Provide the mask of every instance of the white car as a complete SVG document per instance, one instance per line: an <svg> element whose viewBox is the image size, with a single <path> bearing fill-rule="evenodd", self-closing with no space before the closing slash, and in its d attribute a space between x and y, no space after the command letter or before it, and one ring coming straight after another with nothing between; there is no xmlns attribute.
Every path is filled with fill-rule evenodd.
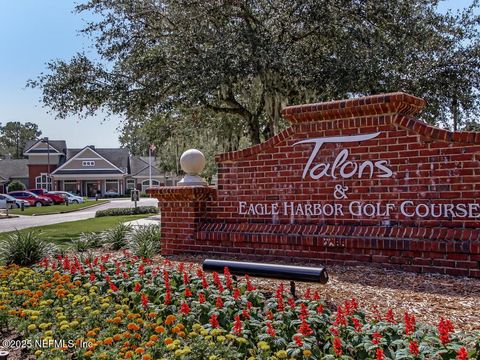
<svg viewBox="0 0 480 360"><path fill-rule="evenodd" d="M15 208L19 208L22 206L22 202L24 207L28 207L31 205L28 201L20 199L16 199L16 198L7 194L0 194L0 209L6 209L8 203L8 208L10 209Z"/></svg>
<svg viewBox="0 0 480 360"><path fill-rule="evenodd" d="M84 198L65 191L51 191L48 193L52 193L60 195L67 199L68 203L71 204L77 204L82 203L84 202Z"/></svg>

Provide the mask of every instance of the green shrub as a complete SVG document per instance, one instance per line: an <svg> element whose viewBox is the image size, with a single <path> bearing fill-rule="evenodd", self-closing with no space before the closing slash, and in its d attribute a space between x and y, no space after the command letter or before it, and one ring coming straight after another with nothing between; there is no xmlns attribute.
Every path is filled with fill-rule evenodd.
<svg viewBox="0 0 480 360"><path fill-rule="evenodd" d="M15 233L11 234L4 240L0 244L0 259L7 264L15 264L25 266L33 265L33 264L54 253L56 248L53 244L45 242L38 237L39 233L34 231L24 232L16 231Z"/></svg>
<svg viewBox="0 0 480 360"><path fill-rule="evenodd" d="M95 215L95 217L116 216L132 215L143 214L158 214L158 207L152 206L140 206L135 208L134 207L130 208L114 208L103 210L98 210Z"/></svg>
<svg viewBox="0 0 480 360"><path fill-rule="evenodd" d="M16 180L11 182L8 185L8 191L18 191L25 190L26 187L25 186L22 182Z"/></svg>
<svg viewBox="0 0 480 360"><path fill-rule="evenodd" d="M128 245L129 249L137 256L145 258L151 258L160 251L160 227L157 225L146 225L136 227L131 234L130 239Z"/></svg>
<svg viewBox="0 0 480 360"><path fill-rule="evenodd" d="M102 246L102 237L100 234L93 232L89 232L91 233L81 233L78 239L73 240L71 245L73 249L79 252L83 252L91 248L97 248Z"/></svg>
<svg viewBox="0 0 480 360"><path fill-rule="evenodd" d="M112 250L118 250L127 246L128 240L128 236L132 230L129 225L123 223L119 223L118 225L111 229L106 231L102 234L104 244L108 245Z"/></svg>

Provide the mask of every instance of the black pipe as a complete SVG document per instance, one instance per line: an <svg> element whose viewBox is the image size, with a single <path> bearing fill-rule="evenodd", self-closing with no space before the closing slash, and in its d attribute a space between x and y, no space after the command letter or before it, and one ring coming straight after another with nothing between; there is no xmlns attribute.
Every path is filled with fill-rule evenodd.
<svg viewBox="0 0 480 360"><path fill-rule="evenodd" d="M236 275L243 276L247 274L254 277L262 277L283 279L310 282L317 282L325 285L328 281L328 275L326 269L322 267L313 267L293 266L247 262L229 261L209 259L205 259L202 265L204 271L215 271L221 273L223 272L225 267L227 267L232 275Z"/></svg>

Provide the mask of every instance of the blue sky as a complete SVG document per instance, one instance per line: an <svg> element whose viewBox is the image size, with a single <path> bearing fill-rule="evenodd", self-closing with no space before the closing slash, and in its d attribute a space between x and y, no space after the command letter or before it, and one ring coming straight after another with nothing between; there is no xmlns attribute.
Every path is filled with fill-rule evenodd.
<svg viewBox="0 0 480 360"><path fill-rule="evenodd" d="M68 147L82 147L86 145L95 145L99 147L119 147L117 127L121 124L119 118L106 120L101 116L86 119L70 118L63 120L55 120L53 114L48 114L40 102L41 94L39 89L24 88L28 79L32 79L46 70L45 64L52 59L62 59L67 60L79 50L92 54L91 43L78 32L85 24L87 14L80 15L72 13L76 2L68 0L0 0L0 124L10 121L31 122L37 123L44 136L48 136L52 139L66 139ZM448 0L440 4L440 10L464 8L470 4L471 0Z"/></svg>

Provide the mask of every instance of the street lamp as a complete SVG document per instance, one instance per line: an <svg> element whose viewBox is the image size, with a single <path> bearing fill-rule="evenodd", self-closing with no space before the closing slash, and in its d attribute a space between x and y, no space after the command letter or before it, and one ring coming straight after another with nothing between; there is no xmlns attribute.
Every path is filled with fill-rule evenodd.
<svg viewBox="0 0 480 360"><path fill-rule="evenodd" d="M46 178L47 185L47 189L45 190L49 191L51 190L50 187L50 150L49 139L48 137L44 137L42 140L42 142L47 144L47 180Z"/></svg>

